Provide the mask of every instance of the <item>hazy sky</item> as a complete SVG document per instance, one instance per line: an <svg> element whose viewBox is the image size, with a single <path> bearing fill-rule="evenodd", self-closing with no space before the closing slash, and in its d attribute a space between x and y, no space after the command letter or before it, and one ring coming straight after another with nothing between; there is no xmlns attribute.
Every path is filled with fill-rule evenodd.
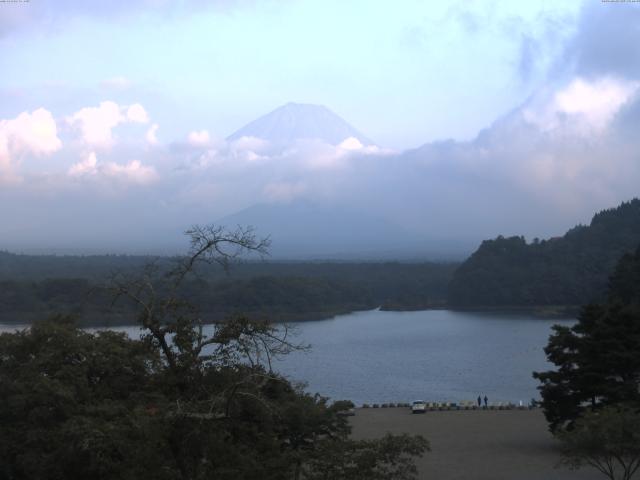
<svg viewBox="0 0 640 480"><path fill-rule="evenodd" d="M302 200L368 214L422 237L481 239L501 234L558 235L578 222L588 222L593 213L640 194L640 5L630 2L570 1L313 1L309 0L192 2L175 0L76 2L66 0L0 3L0 219L3 229L0 249L74 248L119 251L162 243L194 223L210 222L255 204L283 205ZM370 149L349 138L337 145L319 141L297 141L283 149L256 138L225 141L226 136L261 115L289 101L326 105L378 144Z"/></svg>
<svg viewBox="0 0 640 480"><path fill-rule="evenodd" d="M167 141L180 138L192 130L206 128L216 137L225 137L251 119L289 101L327 105L386 148L413 148L433 139L467 139L522 101L544 82L561 45L574 29L580 1L402 1L284 0L272 1L228 0L201 2L151 0L96 2L34 0L24 3L0 5L2 117L11 118L25 110L45 106L61 116L107 99L121 103L140 102L161 127L157 134Z"/></svg>

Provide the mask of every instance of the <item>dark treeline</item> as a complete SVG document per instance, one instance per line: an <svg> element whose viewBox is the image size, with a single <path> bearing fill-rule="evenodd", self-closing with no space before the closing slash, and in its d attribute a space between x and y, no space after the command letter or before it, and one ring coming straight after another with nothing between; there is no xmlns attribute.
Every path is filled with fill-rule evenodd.
<svg viewBox="0 0 640 480"><path fill-rule="evenodd" d="M415 263L263 262L234 263L227 274L214 266L204 266L198 277L184 283L181 294L199 308L205 321L216 321L239 313L281 321L317 319L352 311L379 307L404 310L444 305L449 281L457 264ZM0 253L0 322L27 323L43 314L64 313L76 314L89 324L114 324L130 322L130 310L126 303L111 307L111 295L100 288L114 272L134 273L153 261L165 268L176 259L129 256L31 256Z"/></svg>
<svg viewBox="0 0 640 480"><path fill-rule="evenodd" d="M449 306L455 308L577 306L600 300L607 287L607 279L621 256L636 249L640 242L640 200L636 199L595 215L589 226L577 226L561 237L528 242L522 237L498 238L484 242L465 263L415 263L381 262L377 263L248 261L233 264L229 273L212 265L204 266L198 277L184 283L181 294L199 308L205 321L217 321L240 313L280 321L319 319L342 313L378 307L391 310L408 310ZM100 288L114 273L135 274L146 265L154 262L163 269L169 269L179 258L110 255L96 256L30 256L0 252L0 322L27 323L43 314L68 313L79 315L85 323L110 325L129 322L130 308L124 303L112 309L110 295Z"/></svg>
<svg viewBox="0 0 640 480"><path fill-rule="evenodd" d="M623 255L610 278L608 291L603 292L604 302L584 306L581 310L577 323L571 327L556 325L545 351L550 362L556 365L558 369L534 374L541 382L540 389L546 416L552 430L565 426L567 422L574 422L588 408L598 408L603 406L630 403L636 407L640 406L640 246L635 253Z"/></svg>
<svg viewBox="0 0 640 480"><path fill-rule="evenodd" d="M551 431L560 442L564 463L572 468L587 466L595 469L611 480L636 478L635 473L640 467L640 247L636 253L623 255L610 278L608 292L604 292L603 301L583 306L574 325L554 325L545 352L552 369L532 374L540 383L541 404Z"/></svg>
<svg viewBox="0 0 640 480"><path fill-rule="evenodd" d="M494 240L484 241L479 248L455 273L450 285L448 298L450 305L460 307L489 306L550 306L554 305L575 306L601 300L607 289L608 276L612 273L619 258L626 253L633 252L640 243L640 200L634 199L615 208L599 212L593 218L589 226L576 226L561 237L527 243L523 237L499 237Z"/></svg>

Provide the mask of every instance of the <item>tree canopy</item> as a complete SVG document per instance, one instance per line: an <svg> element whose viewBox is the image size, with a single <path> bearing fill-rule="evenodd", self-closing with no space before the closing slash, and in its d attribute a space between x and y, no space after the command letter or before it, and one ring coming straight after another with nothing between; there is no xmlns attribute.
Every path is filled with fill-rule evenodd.
<svg viewBox="0 0 640 480"><path fill-rule="evenodd" d="M567 232L564 236L542 240L534 239L530 244L522 237L498 237L494 240L487 240L457 269L450 283L448 298L450 305L459 307L482 306L577 306L592 302L603 301L607 286L607 280L622 255L635 249L640 242L640 199L634 199L617 207L597 213L588 226L579 225Z"/></svg>
<svg viewBox="0 0 640 480"><path fill-rule="evenodd" d="M244 259L227 272L215 265L198 265L198 275L186 278L180 288L180 295L198 308L207 323L220 321L229 316L241 314L281 321L296 321L326 318L345 313L379 307L403 310L424 308L445 303L448 283L457 264L423 262L415 263L381 262L360 263L344 262L276 262ZM134 274L150 262L163 269L170 269L176 259L165 257L101 256L71 257L14 255L0 252L0 321L8 323L22 322L28 323L53 313L74 314L83 325L112 325L130 323L135 310L131 304L122 301L113 308L110 295L99 288L113 271Z"/></svg>
<svg viewBox="0 0 640 480"><path fill-rule="evenodd" d="M188 256L170 267L151 265L138 274L127 272L113 277L108 287L114 296L135 304L142 335L139 341L111 331L92 333L79 329L71 318L61 317L38 323L23 331L0 336L0 480L111 479L295 479L414 479L417 471L413 459L428 450L428 442L420 436L386 436L378 440L352 441L348 421L340 414L350 403L333 402L317 394L311 395L273 370L271 359L305 346L295 345L287 328L238 316L205 332L199 310L180 296L180 286L201 263L214 262L224 265L230 257L245 250L260 251L266 246L245 229L232 232L211 228L191 231L192 248Z"/></svg>
<svg viewBox="0 0 640 480"><path fill-rule="evenodd" d="M572 430L562 432L558 436L562 443L563 452L566 464L573 468L579 468L585 465L595 468L611 480L630 480L640 467L640 412L636 409L620 406L609 406L602 409L589 411L576 422Z"/></svg>
<svg viewBox="0 0 640 480"><path fill-rule="evenodd" d="M640 248L633 254L624 255L620 260L611 278L608 298L605 303L588 305L583 308L576 324L572 327L555 326L545 351L550 362L557 366L556 370L534 373L534 377L541 381L540 391L543 399L542 404L551 429L556 430L569 426L589 408L596 409L609 405L626 404L640 406Z"/></svg>

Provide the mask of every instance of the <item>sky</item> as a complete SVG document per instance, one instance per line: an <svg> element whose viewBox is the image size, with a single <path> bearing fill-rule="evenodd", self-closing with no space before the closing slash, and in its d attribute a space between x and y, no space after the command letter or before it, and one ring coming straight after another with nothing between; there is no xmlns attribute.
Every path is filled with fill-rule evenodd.
<svg viewBox="0 0 640 480"><path fill-rule="evenodd" d="M207 128L215 137L223 138L254 118L289 101L327 105L385 147L401 149L416 147L428 141L447 138L468 139L539 87L559 42L572 32L581 2L501 2L491 1L467 2L405 1L395 2L318 0L240 1L227 0L208 2L143 1L87 2L33 0L27 3L3 4L0 16L3 116L12 117L25 110L47 105L58 116L108 99L119 103L140 102L163 128L159 132L167 142L187 135L190 130Z"/></svg>
<svg viewBox="0 0 640 480"><path fill-rule="evenodd" d="M285 205L300 199L371 214L422 237L478 239L500 235L555 236L598 211L636 196L640 179L637 132L640 121L640 7L632 2L565 1L397 1L225 0L206 2L155 0L92 2L33 0L0 4L0 218L5 235L0 247L16 251L55 250L118 251L137 250L187 228L190 223L213 221L258 203ZM339 145L301 141L282 149L254 137L231 141L224 139L247 123L289 101L325 105L375 142L374 149L347 140Z"/></svg>

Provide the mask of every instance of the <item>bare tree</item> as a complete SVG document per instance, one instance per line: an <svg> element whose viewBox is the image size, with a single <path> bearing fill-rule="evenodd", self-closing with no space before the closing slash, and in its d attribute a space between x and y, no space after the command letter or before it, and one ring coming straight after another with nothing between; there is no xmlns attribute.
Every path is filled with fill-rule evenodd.
<svg viewBox="0 0 640 480"><path fill-rule="evenodd" d="M190 253L172 263L160 260L152 262L137 274L115 274L108 287L115 301L125 299L135 305L144 340L164 359L155 378L161 404L153 416L166 436L168 448L181 479L214 478L218 462L227 460L221 450L231 459L243 458L225 467L228 471L242 471L255 455L272 454L278 461L271 467L278 476L268 478L415 479L417 471L413 459L428 450L428 443L420 437L387 437L379 441L355 441L348 439L350 428L346 419L338 414L341 402L329 406L328 399L317 394L312 396L274 372L273 359L307 347L293 343L290 329L285 325L276 326L265 321L256 321L240 316L206 328L196 306L185 300L181 286L203 264L215 264L227 270L235 259L246 253L267 254L269 239L257 239L252 229L239 229L230 232L217 226L196 226L186 232L190 239ZM314 472L319 469L327 473L319 478ZM261 453L264 442L271 447ZM333 461L340 463L338 467L332 468Z"/></svg>
<svg viewBox="0 0 640 480"><path fill-rule="evenodd" d="M183 375L190 370L197 370L213 363L228 365L241 362L253 367L263 366L267 373L272 373L272 359L303 347L292 342L289 326L275 326L265 321L253 321L243 317L232 318L225 322L212 325L210 334L205 334L204 323L197 307L181 297L180 288L186 279L197 274L197 267L202 264L215 264L228 271L233 261L246 254L268 255L269 238L257 238L252 228L239 227L231 232L220 226L193 226L185 232L190 241L190 249L186 256L178 258L171 264L159 260L149 263L137 274L117 273L111 277L108 288L115 302L122 299L132 302L138 313L138 321L143 331L143 337L159 348L169 368Z"/></svg>

